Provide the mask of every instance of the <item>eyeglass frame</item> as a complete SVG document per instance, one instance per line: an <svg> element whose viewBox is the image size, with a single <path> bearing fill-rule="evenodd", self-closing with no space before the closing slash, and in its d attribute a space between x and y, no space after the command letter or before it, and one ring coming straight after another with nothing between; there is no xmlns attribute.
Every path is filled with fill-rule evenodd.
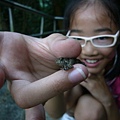
<svg viewBox="0 0 120 120"><path fill-rule="evenodd" d="M116 44L118 36L120 32L119 30L115 33L117 34L111 35L106 34L104 35L100 35L89 37L75 36L69 36L69 35L71 31L72 30L69 30L66 35L68 38L74 38L72 39L77 38L79 38L85 40L85 41L84 45L81 45L81 47L84 47L88 41L90 41L94 47L105 48L112 47ZM97 38L98 37L113 37L114 39L113 43L110 45L103 46L97 45L94 44L92 40L95 38Z"/></svg>

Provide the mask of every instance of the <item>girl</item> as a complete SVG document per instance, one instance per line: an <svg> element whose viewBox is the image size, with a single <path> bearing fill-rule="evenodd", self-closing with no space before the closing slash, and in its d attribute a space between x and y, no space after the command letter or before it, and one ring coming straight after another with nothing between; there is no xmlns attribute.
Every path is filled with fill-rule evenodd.
<svg viewBox="0 0 120 120"><path fill-rule="evenodd" d="M71 0L65 14L66 21L65 24L68 31L67 36L72 39L78 40L82 48L81 54L77 58L84 62L89 72L89 75L87 79L69 91L65 92L64 96L62 94L50 100L46 104L46 110L51 117L55 118L59 118L62 120L96 120L120 120L120 112L119 114L120 106L120 57L119 48L120 50L119 44L120 40L119 39L120 21L119 10L119 0Z"/></svg>

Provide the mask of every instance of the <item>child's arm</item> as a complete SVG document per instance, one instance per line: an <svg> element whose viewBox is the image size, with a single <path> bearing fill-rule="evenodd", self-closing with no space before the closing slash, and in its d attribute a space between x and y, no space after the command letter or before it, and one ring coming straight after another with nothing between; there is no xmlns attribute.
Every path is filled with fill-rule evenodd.
<svg viewBox="0 0 120 120"><path fill-rule="evenodd" d="M91 75L87 78L85 82L79 83L82 85L91 93L94 98L102 104L104 108L107 115L107 120L119 120L120 118L120 114L118 108L112 95L108 87L105 82L104 76L101 75L103 74L98 74L100 75Z"/></svg>
<svg viewBox="0 0 120 120"><path fill-rule="evenodd" d="M64 95L63 94L59 94L59 95L51 99L46 102L45 107L46 112L51 116L49 117L56 118L60 118L65 112L65 108Z"/></svg>

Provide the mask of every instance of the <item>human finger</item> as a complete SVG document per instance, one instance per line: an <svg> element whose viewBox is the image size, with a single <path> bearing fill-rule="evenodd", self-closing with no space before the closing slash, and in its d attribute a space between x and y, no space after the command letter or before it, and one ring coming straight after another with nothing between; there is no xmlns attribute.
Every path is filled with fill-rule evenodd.
<svg viewBox="0 0 120 120"><path fill-rule="evenodd" d="M44 103L51 98L61 93L66 91L83 81L87 77L88 73L87 68L85 66L78 64L74 66L75 67L67 71L61 70L58 71L48 76L34 82L29 85L26 85L27 86L23 89L19 91L20 90L18 90L13 89L19 93L16 93L16 98L21 97L23 101L28 101L29 104L21 103L18 98L16 102L23 108L32 107L42 103ZM15 83L13 80L12 87L15 84L19 85L20 88L20 84L22 84L24 83L22 81L16 81ZM27 92L27 96L26 98L26 94ZM23 83L19 83L21 82ZM24 84L25 86L25 82ZM20 96L17 96L18 95Z"/></svg>
<svg viewBox="0 0 120 120"><path fill-rule="evenodd" d="M67 58L75 57L79 56L79 55L81 51L81 47L78 41L76 41L70 38L68 38L65 36L61 34L53 34L44 39L47 41L50 52L56 57L58 58L59 57L69 57Z"/></svg>
<svg viewBox="0 0 120 120"><path fill-rule="evenodd" d="M87 78L88 72L86 68L87 67L85 67L82 65L75 65L73 69L67 70L69 71L60 70L49 76L42 79L40 82L41 85L39 94L41 94L42 97L43 95L43 102L46 101L46 97L47 99L47 100L51 98L52 97L56 96L56 95L60 94L60 93L65 91L68 90L81 82ZM47 83L47 87L46 85Z"/></svg>

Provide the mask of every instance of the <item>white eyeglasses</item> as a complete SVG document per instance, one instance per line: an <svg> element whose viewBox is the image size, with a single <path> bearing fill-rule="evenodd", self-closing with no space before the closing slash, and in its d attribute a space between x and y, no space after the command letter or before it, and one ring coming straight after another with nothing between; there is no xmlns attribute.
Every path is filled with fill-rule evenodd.
<svg viewBox="0 0 120 120"><path fill-rule="evenodd" d="M100 48L105 47L111 47L115 45L116 44L119 33L119 31L116 31L118 32L114 35L101 35L89 37L75 36L70 36L71 30L69 30L66 36L73 39L78 40L79 40L80 43L83 48L89 40L90 41L94 47L102 47Z"/></svg>

